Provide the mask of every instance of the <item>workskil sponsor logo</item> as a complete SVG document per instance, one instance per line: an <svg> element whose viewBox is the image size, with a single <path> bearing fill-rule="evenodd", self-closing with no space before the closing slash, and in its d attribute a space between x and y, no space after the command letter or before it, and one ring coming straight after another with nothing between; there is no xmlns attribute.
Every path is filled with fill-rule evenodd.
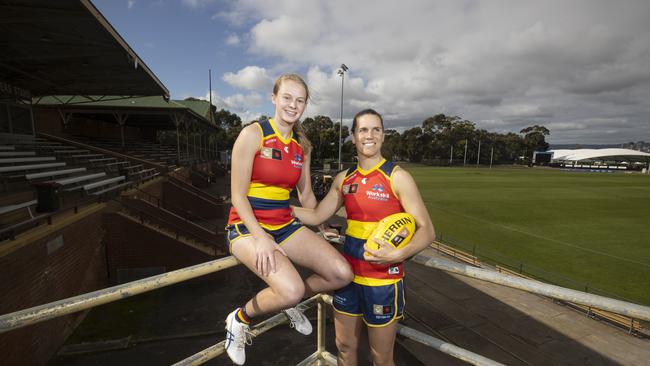
<svg viewBox="0 0 650 366"><path fill-rule="evenodd" d="M291 163L294 168L299 168L299 169L303 167L303 160L301 155L297 153L294 156L293 160L291 160Z"/></svg>
<svg viewBox="0 0 650 366"><path fill-rule="evenodd" d="M367 198L374 200L386 201L390 198L389 194L385 193L384 190L385 190L382 184L373 184L371 190L366 190L366 194Z"/></svg>

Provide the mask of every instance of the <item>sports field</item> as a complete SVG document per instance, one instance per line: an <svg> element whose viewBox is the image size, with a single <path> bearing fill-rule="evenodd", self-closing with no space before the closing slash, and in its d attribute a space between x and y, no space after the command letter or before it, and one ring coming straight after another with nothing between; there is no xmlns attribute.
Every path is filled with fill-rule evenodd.
<svg viewBox="0 0 650 366"><path fill-rule="evenodd" d="M650 176L637 174L579 173L540 168L508 168L492 169L427 167L406 165L418 184L435 226L443 241L483 257L516 267L522 263L525 271L552 281L560 285L584 290L586 286L601 289L639 303L650 304Z"/></svg>

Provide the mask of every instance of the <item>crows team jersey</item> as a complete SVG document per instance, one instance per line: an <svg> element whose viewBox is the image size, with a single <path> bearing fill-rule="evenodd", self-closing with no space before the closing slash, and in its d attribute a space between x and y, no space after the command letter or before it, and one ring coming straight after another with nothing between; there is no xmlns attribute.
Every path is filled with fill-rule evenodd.
<svg viewBox="0 0 650 366"><path fill-rule="evenodd" d="M285 226L293 221L289 204L290 193L299 181L302 171L304 156L303 151L297 140L297 136L294 131L290 139L286 140L276 131L273 119L259 121L258 125L262 133L260 147L254 158L250 182L247 195L255 216L262 227L271 230L276 230ZM242 222L234 207L231 207L228 224L233 224Z"/></svg>
<svg viewBox="0 0 650 366"><path fill-rule="evenodd" d="M341 190L347 215L347 229L345 234L344 255L350 264L355 276L353 282L370 286L382 286L395 283L403 277L403 268L402 264L379 265L368 262L363 258L365 242L377 225L380 220L389 215L404 211L392 187L392 178L396 165L389 161L383 160L369 170L365 171L359 167L349 169L342 183Z"/></svg>

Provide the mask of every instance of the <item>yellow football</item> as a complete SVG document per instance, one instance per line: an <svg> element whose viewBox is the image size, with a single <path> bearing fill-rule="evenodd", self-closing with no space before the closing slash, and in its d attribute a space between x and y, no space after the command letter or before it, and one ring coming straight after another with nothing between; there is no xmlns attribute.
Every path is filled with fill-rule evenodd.
<svg viewBox="0 0 650 366"><path fill-rule="evenodd" d="M379 246L373 239L383 240L388 243L392 244L397 250L407 245L410 241L416 229L416 224L413 216L405 212L401 212L387 216L381 220L366 242L369 247L379 249Z"/></svg>

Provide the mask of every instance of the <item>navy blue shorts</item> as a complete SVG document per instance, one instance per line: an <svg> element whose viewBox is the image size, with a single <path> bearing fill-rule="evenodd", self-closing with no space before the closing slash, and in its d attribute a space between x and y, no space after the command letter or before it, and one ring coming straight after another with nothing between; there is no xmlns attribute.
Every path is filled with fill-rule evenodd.
<svg viewBox="0 0 650 366"><path fill-rule="evenodd" d="M264 228L263 229L273 237L276 243L280 245L298 231L304 227L302 223L295 217L290 223L276 230L271 230ZM231 254L232 252L232 244L239 238L250 236L252 235L243 223L238 223L236 224L231 224L226 227L226 236L228 244L228 249Z"/></svg>
<svg viewBox="0 0 650 366"><path fill-rule="evenodd" d="M336 312L355 317L363 317L364 322L370 327L380 327L390 325L394 320L402 318L405 304L404 296L403 279L393 284L378 286L368 286L359 284L353 282L335 292L333 299L333 306Z"/></svg>

